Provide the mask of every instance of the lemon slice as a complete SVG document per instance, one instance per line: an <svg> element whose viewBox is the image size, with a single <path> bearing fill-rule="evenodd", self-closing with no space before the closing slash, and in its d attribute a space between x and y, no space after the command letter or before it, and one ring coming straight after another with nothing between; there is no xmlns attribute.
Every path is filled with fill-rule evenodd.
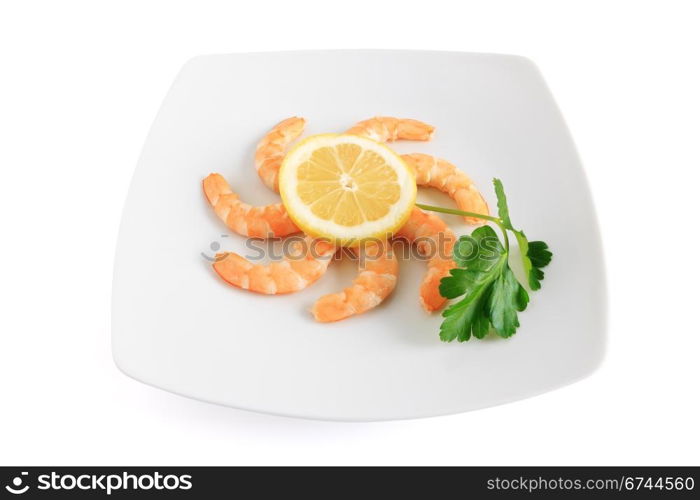
<svg viewBox="0 0 700 500"><path fill-rule="evenodd" d="M304 232L313 236L327 238L339 245L354 246L368 239L388 237L405 223L414 205L417 189L413 172L396 153L383 144L358 136L346 134L323 134L309 137L301 142L288 153L281 166L279 174L279 184L281 197L290 217Z"/></svg>

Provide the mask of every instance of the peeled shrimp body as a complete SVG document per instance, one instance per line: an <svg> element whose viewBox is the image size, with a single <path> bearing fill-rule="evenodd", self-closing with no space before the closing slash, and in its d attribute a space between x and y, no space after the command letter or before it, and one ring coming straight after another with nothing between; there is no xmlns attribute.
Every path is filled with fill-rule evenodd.
<svg viewBox="0 0 700 500"><path fill-rule="evenodd" d="M359 122L345 133L364 136L379 142L389 142L397 140L423 141L427 141L431 139L435 129L434 127L420 121L411 119L402 119L391 117L376 117Z"/></svg>
<svg viewBox="0 0 700 500"><path fill-rule="evenodd" d="M415 171L417 185L436 188L453 198L461 210L488 215L488 206L473 182L466 174L447 161L425 154L417 153L401 155L403 160ZM430 140L435 130L433 126L416 120L387 117L378 117L359 122L346 132L364 136L382 142L394 141L399 139L425 141ZM464 217L467 222L473 224L483 224L483 220L471 217Z"/></svg>
<svg viewBox="0 0 700 500"><path fill-rule="evenodd" d="M360 255L358 256L360 264L358 276L353 280L352 285L340 292L326 295L317 300L311 311L317 321L322 322L329 322L341 320L351 316L361 314L375 307L391 294L395 287L398 273L398 262L392 250L390 243L384 242L368 245L359 249Z"/></svg>
<svg viewBox="0 0 700 500"><path fill-rule="evenodd" d="M460 210L488 215L489 211L487 203L470 178L448 161L425 154L419 153L405 154L400 157L415 171L417 185L436 188L454 199ZM472 217L465 217L466 222L473 224L483 224L485 220Z"/></svg>
<svg viewBox="0 0 700 500"><path fill-rule="evenodd" d="M203 188L205 195L218 217L233 231L243 236L260 238L281 237L300 231L290 219L284 206L280 203L263 206L252 206L241 201L238 195L232 191L225 179L220 174L212 173L203 180Z"/></svg>
<svg viewBox="0 0 700 500"><path fill-rule="evenodd" d="M272 262L268 264L254 264L236 253L228 252L217 254L213 267L222 279L232 285L246 290L269 295L290 293L300 291L320 278L325 272L335 250L330 243L306 236L291 245L290 252L283 260Z"/></svg>
<svg viewBox="0 0 700 500"><path fill-rule="evenodd" d="M266 134L257 146L255 157L255 165L258 173L263 182L272 190L279 192L278 181L278 173L287 147L302 134L305 127L305 119L298 117L292 117L282 121L273 127L271 131Z"/></svg>
<svg viewBox="0 0 700 500"><path fill-rule="evenodd" d="M255 164L259 175L263 182L272 190L279 192L278 179L279 169L284 158L287 147L302 134L306 123L304 119L299 117L292 117L284 120L273 127L258 144L255 156ZM350 129L347 133L366 136L381 142L393 141L401 139L406 140L426 141L430 139L434 131L434 127L419 121L410 119L399 119L391 117L376 117L371 119L360 122Z"/></svg>
<svg viewBox="0 0 700 500"><path fill-rule="evenodd" d="M428 264L428 271L420 286L420 296L419 300L423 308L428 312L432 312L441 308L445 305L447 299L441 296L439 290L440 279L449 275L449 271L456 266L452 258L452 251L457 238L441 218L435 215L426 213L415 207L407 222L398 232L395 236L416 243L418 252L423 256L429 257Z"/></svg>
<svg viewBox="0 0 700 500"><path fill-rule="evenodd" d="M282 260L264 264L255 264L235 253L218 253L212 267L222 279L233 286L263 294L282 294L300 291L316 281L324 274L336 249L330 243L305 236L292 245L292 252ZM358 250L360 263L359 273L350 286L339 292L323 296L317 300L312 309L315 320L322 322L338 321L374 308L393 292L397 281L398 262L389 244L366 246ZM439 217L414 208L409 220L395 235L416 243L419 253L428 256L428 270L420 287L420 304L429 312L442 308L447 300L439 294L439 282L455 265L451 257L456 237ZM256 207L242 202L220 174L211 174L203 182L204 193L217 214L231 230L248 237L282 237L298 231L281 203ZM470 179L448 162L421 154L403 155L404 161L415 170L417 184L437 188L454 198L460 209L480 213L488 213L488 207ZM278 192L278 173L287 147L303 133L306 120L294 116L277 124L258 144L254 163L262 180L270 188ZM383 142L398 140L430 140L435 128L418 120L376 117L358 123L347 132L367 137Z"/></svg>

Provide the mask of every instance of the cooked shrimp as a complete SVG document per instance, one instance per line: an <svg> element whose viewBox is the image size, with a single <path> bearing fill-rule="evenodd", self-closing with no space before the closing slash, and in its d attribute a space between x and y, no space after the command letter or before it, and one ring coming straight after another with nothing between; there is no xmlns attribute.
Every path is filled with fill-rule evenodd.
<svg viewBox="0 0 700 500"><path fill-rule="evenodd" d="M241 201L238 195L232 191L225 179L220 174L212 173L203 180L203 188L205 195L218 217L232 230L244 236L261 238L276 237L282 237L300 231L290 219L284 206L280 203L263 206L252 206Z"/></svg>
<svg viewBox="0 0 700 500"><path fill-rule="evenodd" d="M403 154L402 158L415 171L417 185L436 188L445 193L455 200L460 210L488 215L489 211L487 203L476 187L472 180L463 172L447 161L423 153ZM485 220L472 217L464 217L467 222L473 224L483 224Z"/></svg>
<svg viewBox="0 0 700 500"><path fill-rule="evenodd" d="M389 242L368 244L360 249L359 262L360 260L359 275L353 280L352 285L340 292L326 295L317 300L311 311L318 322L331 322L341 320L351 316L361 314L379 305L394 289L396 284L398 271L398 263Z"/></svg>
<svg viewBox="0 0 700 500"><path fill-rule="evenodd" d="M279 192L278 179L279 169L284 158L286 148L303 133L306 122L302 117L291 117L280 122L262 138L257 147L255 157L255 164L259 175L263 182L272 190ZM358 123L346 132L353 134L365 136L381 142L400 140L429 141L434 131L434 127L419 121L410 119L401 119L390 117L375 117Z"/></svg>
<svg viewBox="0 0 700 500"><path fill-rule="evenodd" d="M420 121L411 119L402 119L391 117L375 117L359 122L347 131L346 133L364 136L380 142L388 142L398 140L427 141L431 139L435 129L434 127Z"/></svg>
<svg viewBox="0 0 700 500"><path fill-rule="evenodd" d="M255 164L259 175L263 182L272 190L279 192L278 183L278 172L285 154L286 148L303 133L305 126L305 119L298 117L292 117L284 120L273 127L271 131L266 134L257 146L255 156Z"/></svg>
<svg viewBox="0 0 700 500"><path fill-rule="evenodd" d="M420 287L420 303L427 312L432 312L443 307L447 299L441 296L439 290L440 280L449 274L450 269L456 266L452 258L452 252L456 239L454 234L443 220L436 215L428 214L415 207L407 222L398 232L396 236L416 243L418 252L425 257L429 257L428 264L428 271L423 280Z"/></svg>
<svg viewBox="0 0 700 500"><path fill-rule="evenodd" d="M216 259L212 266L222 279L232 285L247 290L264 294L282 294L300 291L313 283L325 273L332 256L336 248L328 242L307 236L292 243L290 253L280 261L275 261L268 264L254 264L238 254L230 252L216 254Z"/></svg>

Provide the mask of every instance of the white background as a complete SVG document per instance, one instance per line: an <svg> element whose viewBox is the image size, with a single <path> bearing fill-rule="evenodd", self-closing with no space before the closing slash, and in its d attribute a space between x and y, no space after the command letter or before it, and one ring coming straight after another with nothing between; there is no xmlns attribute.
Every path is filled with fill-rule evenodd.
<svg viewBox="0 0 700 500"><path fill-rule="evenodd" d="M700 16L692 1L479 2L415 1L173 2L42 2L9 0L0 4L0 449L0 464L479 464L699 464L700 297L696 222L700 161ZM142 385L121 374L112 363L109 336L112 261L120 215L128 184L149 126L175 74L188 58L205 53L312 48L409 48L511 53L528 56L538 64L565 115L584 162L598 209L608 268L610 311L608 353L600 370L582 382L533 399L461 415L395 423L351 424L317 422L258 415L192 401Z"/></svg>

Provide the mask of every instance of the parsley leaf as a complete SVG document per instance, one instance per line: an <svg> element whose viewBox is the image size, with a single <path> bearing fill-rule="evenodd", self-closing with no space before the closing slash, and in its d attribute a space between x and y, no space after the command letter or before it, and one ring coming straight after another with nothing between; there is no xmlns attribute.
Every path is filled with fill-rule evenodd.
<svg viewBox="0 0 700 500"><path fill-rule="evenodd" d="M493 181L495 191L497 198L497 205L499 217L506 228L512 230L513 228L510 218L508 206L507 201L502 182L498 179L494 178Z"/></svg>
<svg viewBox="0 0 700 500"><path fill-rule="evenodd" d="M532 265L528 275L528 284L532 290L539 290L541 287L541 282L544 278L544 273L541 269L550 263L552 257L552 253L546 243L542 241L529 241L526 254Z"/></svg>
<svg viewBox="0 0 700 500"><path fill-rule="evenodd" d="M523 231L515 229L512 224L505 194L502 182L498 179L494 179L493 182L498 202L497 203L499 216L505 228L512 231L516 238L520 252L524 271L528 280L528 284L532 290L537 290L541 288L541 282L544 278L544 273L541 269L550 263L552 254L545 242L541 241L537 241L529 242Z"/></svg>
<svg viewBox="0 0 700 500"><path fill-rule="evenodd" d="M499 336L508 337L514 334L519 324L516 312L524 310L529 299L527 292L518 282L508 265L508 253L502 245L495 232L490 226L484 226L475 230L471 236L462 236L454 246L454 260L461 266L450 271L450 275L442 279L440 285L440 294L447 298L454 298L464 295L463 299L442 312L445 319L441 325L440 338L445 341L457 340L461 342L468 340L472 335L477 338L483 338L492 326Z"/></svg>
<svg viewBox="0 0 700 500"><path fill-rule="evenodd" d="M542 269L550 263L553 254L544 241L528 241L524 232L513 227L503 186L500 180L494 179L494 186L498 202L498 217L427 205L416 204L421 208L438 212L476 217L491 221L499 227L503 235L503 244L492 227L482 226L473 231L471 235L462 235L453 248L453 259L458 266L450 271L450 275L441 279L440 294L449 299L462 298L442 312L444 319L440 328L440 339L447 342L453 341L464 342L473 337L481 340L491 331L505 338L512 336L520 325L517 313L525 310L530 300L528 292L518 281L509 264L509 250L508 231L512 232L518 243L524 273L531 290L538 290L544 277Z"/></svg>

